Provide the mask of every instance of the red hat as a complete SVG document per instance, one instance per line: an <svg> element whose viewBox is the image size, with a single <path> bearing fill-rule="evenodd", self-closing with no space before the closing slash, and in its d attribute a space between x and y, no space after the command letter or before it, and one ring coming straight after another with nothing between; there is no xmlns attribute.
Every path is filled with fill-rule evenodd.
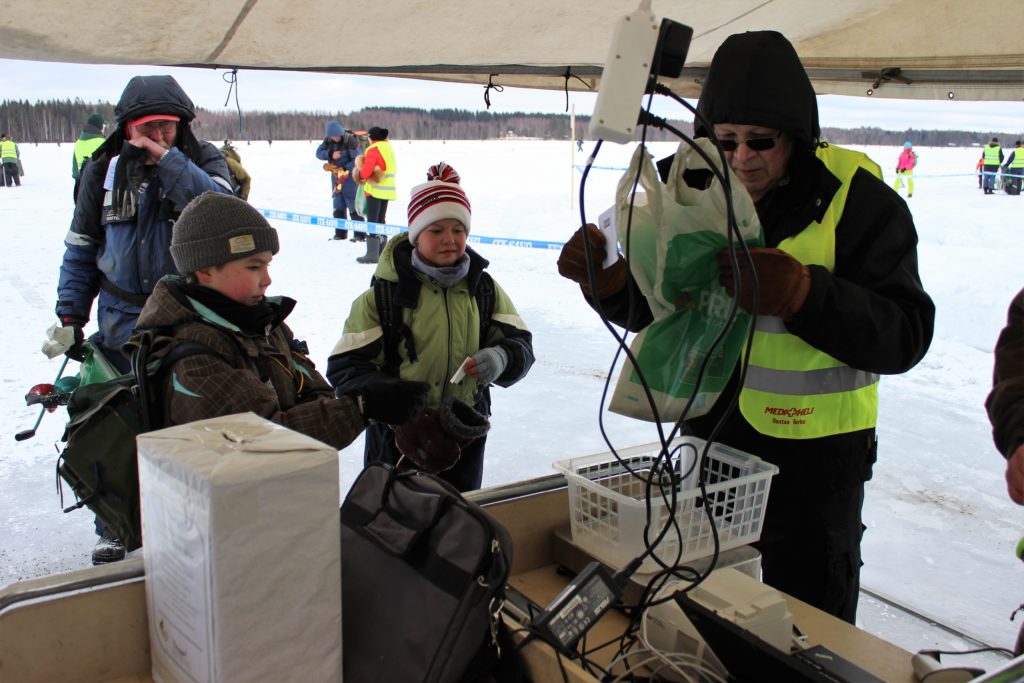
<svg viewBox="0 0 1024 683"><path fill-rule="evenodd" d="M134 126L138 126L152 121L163 120L180 121L180 116L169 114L150 114L131 121L130 124Z"/></svg>
<svg viewBox="0 0 1024 683"><path fill-rule="evenodd" d="M436 221L444 219L456 219L464 225L468 234L470 230L471 209L468 198L460 185L460 177L454 169L443 161L429 168L427 175L428 182L418 185L413 188L408 206L408 221L410 242L414 244L422 230Z"/></svg>

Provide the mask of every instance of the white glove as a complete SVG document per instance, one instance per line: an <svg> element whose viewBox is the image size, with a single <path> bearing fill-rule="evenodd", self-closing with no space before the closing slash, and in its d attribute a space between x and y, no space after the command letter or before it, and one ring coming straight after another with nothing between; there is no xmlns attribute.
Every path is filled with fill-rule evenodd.
<svg viewBox="0 0 1024 683"><path fill-rule="evenodd" d="M505 369L508 363L508 354L503 348L497 347L487 347L480 350L471 357L476 361L476 367L478 374L476 378L479 383L486 385L491 383L499 377Z"/></svg>
<svg viewBox="0 0 1024 683"><path fill-rule="evenodd" d="M62 355L75 344L75 331L73 326L63 326L58 323L55 323L46 330L46 338L42 344L41 351L50 359Z"/></svg>

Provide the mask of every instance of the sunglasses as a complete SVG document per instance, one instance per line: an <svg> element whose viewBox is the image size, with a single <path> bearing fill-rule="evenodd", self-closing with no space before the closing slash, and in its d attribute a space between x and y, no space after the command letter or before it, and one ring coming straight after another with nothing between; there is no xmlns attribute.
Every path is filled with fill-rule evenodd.
<svg viewBox="0 0 1024 683"><path fill-rule="evenodd" d="M782 133L780 132L773 136L749 138L745 140L727 139L719 139L718 144L721 150L725 152L733 152L737 150L740 144L744 144L751 150L758 152L766 151L774 148Z"/></svg>
<svg viewBox="0 0 1024 683"><path fill-rule="evenodd" d="M176 130L178 122L171 120L157 120L134 126L142 135L147 135L157 129L166 134Z"/></svg>

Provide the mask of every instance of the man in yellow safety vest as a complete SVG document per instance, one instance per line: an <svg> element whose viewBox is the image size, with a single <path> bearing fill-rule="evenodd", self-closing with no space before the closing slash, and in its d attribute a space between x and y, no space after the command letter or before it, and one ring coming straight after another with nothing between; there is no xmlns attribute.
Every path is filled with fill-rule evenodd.
<svg viewBox="0 0 1024 683"><path fill-rule="evenodd" d="M741 253L735 266L724 251L717 258L720 282L742 308L756 315L745 376L738 361L728 387L706 415L685 419L684 432L749 452L780 467L772 482L760 542L764 582L853 624L860 585L863 492L875 461L878 375L904 373L924 357L933 335L934 305L922 286L918 272L915 226L904 201L882 180L880 168L865 155L821 142L815 93L792 44L775 31L754 31L728 37L714 55L700 96L694 136L716 138L733 173L754 202L767 247L750 249L750 262ZM590 224L577 231L563 249L558 262L560 274L580 283L584 293L609 320L636 332L651 323L654 317L623 258L601 270L606 248L603 234ZM584 230L590 235L590 260L583 245ZM760 295L755 297L751 270L755 271ZM705 180L683 174L682 183ZM591 291L588 271L594 275L596 290Z"/></svg>

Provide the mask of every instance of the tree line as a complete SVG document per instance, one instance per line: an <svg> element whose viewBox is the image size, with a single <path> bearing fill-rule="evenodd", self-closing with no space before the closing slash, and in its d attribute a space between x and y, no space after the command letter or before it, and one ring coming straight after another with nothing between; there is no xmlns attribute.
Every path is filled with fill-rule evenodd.
<svg viewBox="0 0 1024 683"><path fill-rule="evenodd" d="M215 111L199 108L192 128L198 137L216 142L223 140L317 140L323 138L327 120L337 120L348 130L368 130L372 125L388 129L392 139L412 140L421 139L478 140L509 138L568 140L571 136L570 118L567 114L499 113L453 109L425 109L401 107L369 107L347 113L318 111L311 112ZM77 139L88 115L99 112L108 123L108 133L115 120L112 103L89 103L76 99L30 102L14 100L0 100L0 130L19 142L35 143L72 142ZM908 139L916 146L967 146L986 143L995 136L1007 147L1024 137L1021 133L909 129L893 131L875 127L822 128L822 138L837 144L898 146ZM576 136L588 140L589 116L576 116ZM646 139L654 141L674 140L668 131L648 129ZM692 135L692 124L684 121L669 121L673 126L688 135Z"/></svg>

